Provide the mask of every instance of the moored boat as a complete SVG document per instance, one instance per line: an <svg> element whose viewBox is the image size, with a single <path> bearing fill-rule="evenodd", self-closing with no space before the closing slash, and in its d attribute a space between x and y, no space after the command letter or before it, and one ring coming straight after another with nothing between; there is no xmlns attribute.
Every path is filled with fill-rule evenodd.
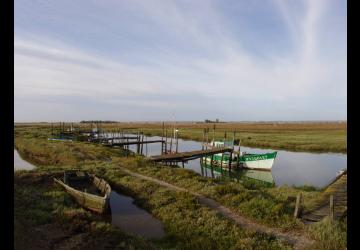
<svg viewBox="0 0 360 250"><path fill-rule="evenodd" d="M254 154L246 153L242 155L239 157L239 161L242 167L245 168L257 170L271 170L272 167L277 154L276 150L275 152L262 154Z"/></svg>
<svg viewBox="0 0 360 250"><path fill-rule="evenodd" d="M224 167L225 168L230 166L232 167L236 167L238 166L244 168L258 170L271 170L272 167L277 154L276 151L269 153L259 154L255 154L240 152L240 147L238 152L231 154L228 152L216 154L212 156L207 156L202 158L203 162L207 164L211 164ZM234 148L233 142L229 141L216 141L211 143L212 147L230 147ZM230 156L231 158L231 164L230 161Z"/></svg>
<svg viewBox="0 0 360 250"><path fill-rule="evenodd" d="M62 186L81 206L95 212L100 213L105 213L109 208L109 201L110 197L111 189L110 185L103 179L91 174L81 171L73 170L69 170L64 172L64 181L54 178L54 181Z"/></svg>

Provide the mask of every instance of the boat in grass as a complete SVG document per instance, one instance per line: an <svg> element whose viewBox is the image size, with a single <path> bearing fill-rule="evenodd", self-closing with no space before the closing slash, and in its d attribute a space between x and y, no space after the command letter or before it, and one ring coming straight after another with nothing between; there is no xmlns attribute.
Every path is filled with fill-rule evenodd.
<svg viewBox="0 0 360 250"><path fill-rule="evenodd" d="M106 213L109 209L109 203L110 199L111 187L105 180L96 176L92 174L89 174L83 171L73 170L69 170L64 172L64 181L54 178L54 181L62 186L81 206L94 212L101 213Z"/></svg>
<svg viewBox="0 0 360 250"><path fill-rule="evenodd" d="M276 151L268 153L258 154L249 153L243 152L238 151L238 152L234 151L233 155L228 152L216 154L212 156L206 156L201 159L207 164L211 164L222 167L227 168L231 164L232 169L234 167L240 167L248 169L259 170L271 170L275 159L277 155ZM210 147L230 147L234 148L234 145L232 141L214 141L209 145L213 145ZM231 163L230 162L230 156L231 158Z"/></svg>

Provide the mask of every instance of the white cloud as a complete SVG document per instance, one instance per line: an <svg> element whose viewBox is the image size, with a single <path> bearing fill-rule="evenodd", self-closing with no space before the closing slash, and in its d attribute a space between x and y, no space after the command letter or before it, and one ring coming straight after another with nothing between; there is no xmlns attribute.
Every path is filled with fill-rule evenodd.
<svg viewBox="0 0 360 250"><path fill-rule="evenodd" d="M171 103L160 96L173 95L180 96L194 95L211 103L217 98L219 104L223 100L236 97L238 101L234 106L238 106L244 99L256 102L264 100L290 104L294 98L301 99L318 95L320 90L327 89L328 98L341 93L345 96L346 86L346 57L338 62L325 60L318 53L318 22L325 14L326 1L307 1L303 13L292 13L285 2L277 1L277 5L294 43L294 50L286 57L271 55L266 59L262 59L243 49L241 40L237 40L226 27L223 16L210 4L201 3L204 11L200 16L195 8L185 10L175 2L163 1L150 4L146 1L131 2L143 15L183 43L206 54L210 55L212 59L161 48L153 53L154 57L148 58L144 56L149 63L145 65L130 64L122 58L110 59L88 50L84 50L66 43L53 40L44 35L24 36L20 34L15 34L15 101L40 96L49 96L56 97L69 96L97 100L101 100L105 104L118 105L122 104L156 108L190 109L196 105L196 100L183 102L179 98ZM147 96L159 96L158 100L148 99Z"/></svg>

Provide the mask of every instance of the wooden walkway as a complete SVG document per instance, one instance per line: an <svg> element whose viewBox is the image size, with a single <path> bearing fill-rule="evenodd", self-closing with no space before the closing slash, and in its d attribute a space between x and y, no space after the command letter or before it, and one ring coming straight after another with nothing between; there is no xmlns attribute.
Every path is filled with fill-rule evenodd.
<svg viewBox="0 0 360 250"><path fill-rule="evenodd" d="M164 143L164 140L149 140L145 141L132 141L124 142L114 143L104 144L107 146L116 146L133 145L145 144L154 143Z"/></svg>
<svg viewBox="0 0 360 250"><path fill-rule="evenodd" d="M322 196L317 203L314 209L305 213L302 217L303 222L316 222L331 214L330 205L330 196L333 195L334 219L339 219L346 215L347 211L347 169L343 173L338 176L332 181L329 184L325 189Z"/></svg>
<svg viewBox="0 0 360 250"><path fill-rule="evenodd" d="M160 162L181 161L186 161L198 158L205 156L221 153L227 152L231 152L234 150L231 148L212 148L214 149L202 150L192 151L175 153L173 154L166 154L148 157L153 161L156 162Z"/></svg>
<svg viewBox="0 0 360 250"><path fill-rule="evenodd" d="M138 139L138 137L134 136L125 136L121 137L111 137L105 138L107 137L96 138L92 138L91 141L94 142L104 141L117 140L125 140Z"/></svg>

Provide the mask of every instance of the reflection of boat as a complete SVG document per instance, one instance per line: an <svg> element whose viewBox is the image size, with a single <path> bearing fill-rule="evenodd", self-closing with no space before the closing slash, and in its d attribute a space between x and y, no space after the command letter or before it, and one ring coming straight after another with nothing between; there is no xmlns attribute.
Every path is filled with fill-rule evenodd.
<svg viewBox="0 0 360 250"><path fill-rule="evenodd" d="M208 164L200 164L203 169L203 176L207 176L215 178L227 178L239 180L254 180L267 183L268 184L275 185L274 179L272 175L271 171L252 170L248 169L238 169L230 171L227 169L221 169L220 167L214 166L212 167Z"/></svg>
<svg viewBox="0 0 360 250"><path fill-rule="evenodd" d="M271 172L271 171L252 170L243 170L241 174L243 175L241 176L248 178L257 180L269 183L274 183L274 179Z"/></svg>
<svg viewBox="0 0 360 250"><path fill-rule="evenodd" d="M99 178L94 175L81 171L70 170L64 172L64 182L55 178L54 177L54 181L63 186L68 193L82 206L92 211L100 213L104 213L108 211L111 188L109 184L103 179Z"/></svg>
<svg viewBox="0 0 360 250"><path fill-rule="evenodd" d="M272 167L277 154L277 151L270 153L258 154L254 154L242 152L239 151L233 154L231 160L231 167L235 167L239 166L245 168L259 170L271 170ZM207 164L211 164L224 167L225 168L229 166L229 162L231 154L228 152L224 152L226 153L221 153L210 156L202 157L203 161ZM233 141L215 141L210 144L210 147L230 147L234 148Z"/></svg>

